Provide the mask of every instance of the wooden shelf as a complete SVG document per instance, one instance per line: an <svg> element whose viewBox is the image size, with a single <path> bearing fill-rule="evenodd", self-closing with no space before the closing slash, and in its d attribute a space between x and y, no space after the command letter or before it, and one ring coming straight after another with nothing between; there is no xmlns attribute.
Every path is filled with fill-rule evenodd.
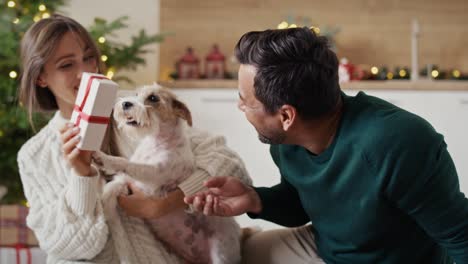
<svg viewBox="0 0 468 264"><path fill-rule="evenodd" d="M341 84L341 89L358 90L371 90L378 89L401 90L445 90L449 91L456 90L468 90L468 81L440 80L435 81L431 80L412 81L404 80L389 80L385 81L354 81ZM160 82L161 85L169 88L188 89L192 89L226 88L234 89L238 87L237 80L179 80L175 81L170 81Z"/></svg>

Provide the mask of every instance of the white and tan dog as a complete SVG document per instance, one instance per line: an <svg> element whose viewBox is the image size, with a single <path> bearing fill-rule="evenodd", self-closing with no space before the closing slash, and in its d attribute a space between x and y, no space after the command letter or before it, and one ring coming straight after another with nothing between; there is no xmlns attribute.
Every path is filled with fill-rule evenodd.
<svg viewBox="0 0 468 264"><path fill-rule="evenodd" d="M190 142L185 133L184 122L192 124L191 115L187 107L180 102L169 90L156 85L142 87L135 96L122 98L115 104L113 116L116 122L118 134L124 134L127 139L127 144L136 146L129 160L125 158L107 155L101 152L95 153L94 158L95 162L108 173L116 173L113 180L105 185L103 193L104 208L112 225L113 219L118 219L116 197L121 194L127 192L127 183L132 182L149 196L160 197L175 189L177 185L189 177L195 171L195 158L190 146ZM174 252L189 263L240 263L240 228L233 218L206 216L200 213L189 213L181 209L149 222L156 237Z"/></svg>

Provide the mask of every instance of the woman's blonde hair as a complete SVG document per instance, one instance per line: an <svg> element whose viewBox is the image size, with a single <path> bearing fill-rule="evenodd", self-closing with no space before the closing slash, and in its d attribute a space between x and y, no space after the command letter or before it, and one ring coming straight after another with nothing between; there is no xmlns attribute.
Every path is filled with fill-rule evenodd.
<svg viewBox="0 0 468 264"><path fill-rule="evenodd" d="M19 89L19 101L27 108L29 120L33 127L32 115L34 111L41 112L53 111L58 109L56 99L49 88L42 88L37 85L37 81L44 68L45 63L53 56L59 42L65 33L72 32L86 44L96 56L99 72L103 69L100 60L100 53L95 43L85 28L73 19L61 15L55 14L49 18L40 20L34 24L27 30L21 42L21 81Z"/></svg>

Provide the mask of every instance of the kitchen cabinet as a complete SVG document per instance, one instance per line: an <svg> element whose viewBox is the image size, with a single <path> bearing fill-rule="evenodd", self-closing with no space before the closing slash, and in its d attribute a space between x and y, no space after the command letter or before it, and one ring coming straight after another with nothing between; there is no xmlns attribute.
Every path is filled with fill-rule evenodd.
<svg viewBox="0 0 468 264"><path fill-rule="evenodd" d="M237 152L242 158L256 186L270 186L279 182L279 174L268 152L268 146L258 141L256 131L245 118L243 113L237 109L238 89L219 89L215 88L185 89L173 89L180 99L186 102L192 113L194 126L226 137L228 146ZM457 167L462 191L468 195L468 90L447 91L433 90L424 91L416 90L369 89L363 91L368 94L379 97L409 111L417 114L429 121L439 133L443 134L448 145L448 149ZM252 220L245 216L240 216L239 221L242 226L259 225L265 229L277 226L264 221ZM343 90L350 95L355 95L359 90Z"/></svg>

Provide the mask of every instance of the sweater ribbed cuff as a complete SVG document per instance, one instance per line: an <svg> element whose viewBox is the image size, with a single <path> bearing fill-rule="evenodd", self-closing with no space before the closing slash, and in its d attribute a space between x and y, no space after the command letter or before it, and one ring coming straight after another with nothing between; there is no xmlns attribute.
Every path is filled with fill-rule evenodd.
<svg viewBox="0 0 468 264"><path fill-rule="evenodd" d="M67 200L69 205L73 212L79 215L83 215L88 214L93 212L96 206L97 201L98 197L99 179L99 173L97 169L93 167L94 176L84 177L86 176L80 176L75 173L73 169L72 170L73 172L70 179L69 184L69 188L67 194Z"/></svg>
<svg viewBox="0 0 468 264"><path fill-rule="evenodd" d="M262 206L262 210L261 212L257 214L258 213L247 212L247 214L250 218L255 219L264 219L264 215L268 215L269 212L265 209L268 209L264 207L268 207L264 205L267 204L268 204L269 198L274 197L274 194L272 195L269 189L270 188L260 187L252 187L258 195L261 201Z"/></svg>
<svg viewBox="0 0 468 264"><path fill-rule="evenodd" d="M187 179L181 183L177 186L181 189L185 196L191 196L197 193L208 189L202 183L210 178L210 176L206 171L202 170L198 170Z"/></svg>

